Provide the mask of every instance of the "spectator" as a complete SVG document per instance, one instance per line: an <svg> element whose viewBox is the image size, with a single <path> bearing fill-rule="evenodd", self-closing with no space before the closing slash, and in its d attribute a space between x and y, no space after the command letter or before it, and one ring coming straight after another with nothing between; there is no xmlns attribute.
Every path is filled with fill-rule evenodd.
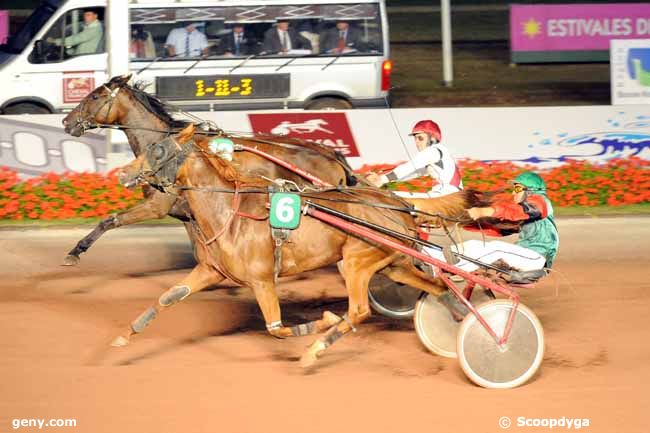
<svg viewBox="0 0 650 433"><path fill-rule="evenodd" d="M264 38L262 50L262 54L288 54L291 50L302 49L311 50L311 43L305 38L295 32L295 30L289 28L289 21L286 19L278 18L276 27L266 31Z"/></svg>
<svg viewBox="0 0 650 433"><path fill-rule="evenodd" d="M232 33L229 33L223 37L221 45L222 47L222 51L225 55L242 56L247 56L252 54L256 54L257 41L250 35L246 33L244 25L240 23L235 23L233 26Z"/></svg>
<svg viewBox="0 0 650 433"><path fill-rule="evenodd" d="M336 26L326 31L323 36L321 44L321 53L342 54L348 52L356 51L360 50L361 36L359 30L353 27L350 27L348 21L338 20Z"/></svg>
<svg viewBox="0 0 650 433"><path fill-rule="evenodd" d="M98 18L98 13L92 9L86 9L83 14L84 21L82 31L64 38L47 38L46 41L60 46L65 46L67 54L72 55L94 54L104 51L103 43L104 39L104 29L102 24Z"/></svg>
<svg viewBox="0 0 650 433"><path fill-rule="evenodd" d="M192 22L186 22L183 27L173 29L169 34L165 43L165 47L170 57L179 57L208 56L208 42L205 34L196 29L196 23Z"/></svg>
<svg viewBox="0 0 650 433"><path fill-rule="evenodd" d="M156 51L154 42L151 33L145 30L142 25L134 25L132 28L131 35L130 52L131 58L152 58L156 57Z"/></svg>

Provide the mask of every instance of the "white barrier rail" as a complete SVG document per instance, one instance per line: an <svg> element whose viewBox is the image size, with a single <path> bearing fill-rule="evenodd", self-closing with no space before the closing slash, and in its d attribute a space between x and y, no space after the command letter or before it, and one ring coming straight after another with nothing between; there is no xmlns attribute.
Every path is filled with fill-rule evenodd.
<svg viewBox="0 0 650 433"><path fill-rule="evenodd" d="M541 169L560 164L567 158L583 159L598 163L614 158L638 157L650 160L650 106L591 106L587 107L475 108L429 108L381 110L316 111L201 112L193 113L204 119L213 121L228 132L270 132L319 141L343 151L355 169L365 164L387 163L403 161L416 152L414 144L408 135L413 124L427 118L438 122L442 130L442 143L449 147L456 157L488 161L494 160L533 164ZM79 138L67 136L61 128L62 115L25 115L21 116L0 116L0 166L9 166L26 175L49 171L104 171L130 157L129 152L123 155L111 153L102 134L92 134ZM125 137L121 133L117 139L126 144ZM129 147L118 143L117 148Z"/></svg>

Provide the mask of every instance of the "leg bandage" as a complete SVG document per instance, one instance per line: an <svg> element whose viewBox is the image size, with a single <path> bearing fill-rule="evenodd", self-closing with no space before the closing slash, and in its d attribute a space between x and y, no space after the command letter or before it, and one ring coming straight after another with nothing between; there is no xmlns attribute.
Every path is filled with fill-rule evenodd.
<svg viewBox="0 0 650 433"><path fill-rule="evenodd" d="M160 305L166 307L178 302L190 295L191 291L189 286L183 285L185 286L176 286L163 293L159 299Z"/></svg>
<svg viewBox="0 0 650 433"><path fill-rule="evenodd" d="M295 336L301 336L310 335L314 333L315 331L315 321L312 321L307 323L301 324L291 327L292 334Z"/></svg>
<svg viewBox="0 0 650 433"><path fill-rule="evenodd" d="M132 330L136 333L141 333L151 320L153 320L157 315L157 311L154 307L150 307L137 318L131 325Z"/></svg>

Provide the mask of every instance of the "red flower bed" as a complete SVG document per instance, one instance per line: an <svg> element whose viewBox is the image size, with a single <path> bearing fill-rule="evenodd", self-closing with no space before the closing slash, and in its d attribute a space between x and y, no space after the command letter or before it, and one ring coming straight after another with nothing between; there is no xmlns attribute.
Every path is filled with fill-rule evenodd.
<svg viewBox="0 0 650 433"><path fill-rule="evenodd" d="M66 173L61 175L50 173L34 178L21 181L15 171L0 166L0 219L38 219L45 220L75 218L103 217L111 213L129 208L143 198L142 191L130 191L119 185L114 173L103 175L91 173ZM578 205L586 206L607 205L613 206L650 202L650 161L636 158L614 160L602 165L595 165L581 161L570 161L563 165L540 173L547 182L549 198L559 207ZM465 187L486 191L491 191L509 187L507 182L523 171L532 168L519 166L509 163L485 163L477 161L465 160L459 162ZM406 182L391 183L387 187L394 190L425 191L432 187L432 179L427 176ZM382 164L362 167L357 173L366 173L370 171L383 172L391 169L396 165Z"/></svg>
<svg viewBox="0 0 650 433"><path fill-rule="evenodd" d="M11 219L16 220L31 219L50 220L57 219L103 217L113 212L123 210L137 203L143 196L141 191L130 191L119 185L114 172L107 175L91 173L66 173L61 175L50 173L37 177L22 181L18 177L17 173L4 167L0 167L0 219Z"/></svg>
<svg viewBox="0 0 650 433"><path fill-rule="evenodd" d="M555 205L562 207L577 205L586 206L608 205L612 206L645 203L650 202L650 161L637 158L617 159L601 165L596 165L583 161L570 161L552 169L538 172L547 183L549 197ZM525 170L536 170L532 167L525 167L505 162L484 163L479 161L461 160L459 164L465 187L485 191L491 191L509 187L508 182ZM396 182L386 185L389 189L403 191L426 191L434 184L430 177L422 177L405 182ZM395 165L380 164L382 165L366 165L359 169L358 173L366 173L370 171L383 172L392 169Z"/></svg>

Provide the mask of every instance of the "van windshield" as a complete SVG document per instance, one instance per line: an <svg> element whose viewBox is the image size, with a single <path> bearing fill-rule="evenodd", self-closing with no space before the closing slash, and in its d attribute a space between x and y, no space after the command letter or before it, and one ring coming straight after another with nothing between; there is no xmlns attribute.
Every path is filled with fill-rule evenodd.
<svg viewBox="0 0 650 433"><path fill-rule="evenodd" d="M170 60L204 56L215 58L262 56L297 56L382 55L384 51L379 5L375 3L265 5L242 7L214 7L144 8L131 10L131 58L136 59L162 58Z"/></svg>
<svg viewBox="0 0 650 433"><path fill-rule="evenodd" d="M61 5L66 0L46 0L41 3L28 18L20 30L9 37L7 44L0 46L1 51L17 54L21 53L29 43Z"/></svg>

